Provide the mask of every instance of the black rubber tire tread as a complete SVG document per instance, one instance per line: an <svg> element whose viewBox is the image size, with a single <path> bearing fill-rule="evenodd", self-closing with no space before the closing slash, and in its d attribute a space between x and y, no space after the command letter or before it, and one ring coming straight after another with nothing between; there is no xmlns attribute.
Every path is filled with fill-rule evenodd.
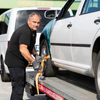
<svg viewBox="0 0 100 100"><path fill-rule="evenodd" d="M10 80L11 82L10 75L8 75L5 71L4 65L2 59L1 61L1 67L2 71L1 74L1 78L2 82L10 82Z"/></svg>
<svg viewBox="0 0 100 100"><path fill-rule="evenodd" d="M46 95L45 98L45 100L55 100Z"/></svg>
<svg viewBox="0 0 100 100"><path fill-rule="evenodd" d="M99 90L100 86L99 88L98 84L97 80L98 82L97 77L98 77L97 74L99 66L100 60L100 50L99 52L96 59L94 63L95 71L95 85L97 93L97 97L98 99L96 100L100 100L100 88ZM99 84L100 84L100 83L99 82Z"/></svg>
<svg viewBox="0 0 100 100"><path fill-rule="evenodd" d="M58 71L58 68L52 65L51 60L51 58L50 58L46 60L44 64L44 68L43 75L49 77L57 76L56 75ZM46 46L46 51L47 55L45 56L50 55L48 45L46 40L44 40L46 39L42 40L40 47L40 56L41 54L43 45L44 46Z"/></svg>

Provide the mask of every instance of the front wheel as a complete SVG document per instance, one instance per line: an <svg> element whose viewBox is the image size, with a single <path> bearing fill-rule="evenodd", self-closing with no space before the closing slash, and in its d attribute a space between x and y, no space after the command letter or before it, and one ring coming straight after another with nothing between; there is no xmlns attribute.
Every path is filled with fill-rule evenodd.
<svg viewBox="0 0 100 100"><path fill-rule="evenodd" d="M51 60L50 58L45 61L44 62L44 66L43 75L45 76L52 77L50 76L55 76L57 74L58 68L52 65ZM47 56L48 55L50 55L48 45L46 40L42 40L40 47L40 54L42 58L43 56L43 58Z"/></svg>
<svg viewBox="0 0 100 100"><path fill-rule="evenodd" d="M100 100L100 52L99 52L96 59L94 67L95 67L95 83L97 94L98 100Z"/></svg>

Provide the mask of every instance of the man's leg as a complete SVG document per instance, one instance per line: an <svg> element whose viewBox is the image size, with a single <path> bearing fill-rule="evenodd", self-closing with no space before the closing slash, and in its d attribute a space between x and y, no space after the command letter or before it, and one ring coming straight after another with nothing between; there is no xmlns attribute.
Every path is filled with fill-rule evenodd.
<svg viewBox="0 0 100 100"><path fill-rule="evenodd" d="M12 90L11 99L9 100L23 100L23 94L26 81L25 82L26 78L25 68L9 68L11 78L12 86Z"/></svg>

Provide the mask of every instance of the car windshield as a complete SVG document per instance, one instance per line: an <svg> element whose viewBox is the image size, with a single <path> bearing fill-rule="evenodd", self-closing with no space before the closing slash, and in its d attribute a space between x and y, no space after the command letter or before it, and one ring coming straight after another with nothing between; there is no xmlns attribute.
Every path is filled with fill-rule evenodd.
<svg viewBox="0 0 100 100"><path fill-rule="evenodd" d="M44 17L44 12L47 10L20 10L22 11L18 11L16 20L15 29L16 29L22 25L28 22L27 21L27 20L30 13L34 12L38 12L41 16L42 17L40 25L37 31L38 33L42 32L42 31L44 27L51 19L48 19Z"/></svg>

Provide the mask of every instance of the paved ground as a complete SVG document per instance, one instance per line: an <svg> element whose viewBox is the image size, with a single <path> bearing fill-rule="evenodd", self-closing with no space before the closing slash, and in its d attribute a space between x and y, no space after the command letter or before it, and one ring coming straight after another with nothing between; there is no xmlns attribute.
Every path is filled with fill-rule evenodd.
<svg viewBox="0 0 100 100"><path fill-rule="evenodd" d="M0 100L10 100L11 88L11 82L2 82L1 79L1 74L0 76ZM31 96L25 92L24 91L24 95L23 100L45 100L45 95L43 94L39 95Z"/></svg>

